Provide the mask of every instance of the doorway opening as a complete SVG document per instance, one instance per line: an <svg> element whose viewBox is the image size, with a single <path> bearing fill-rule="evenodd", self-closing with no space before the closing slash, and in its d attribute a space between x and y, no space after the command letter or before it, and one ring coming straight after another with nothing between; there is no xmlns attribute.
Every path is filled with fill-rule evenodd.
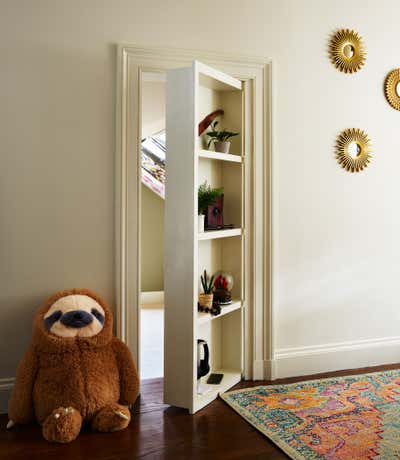
<svg viewBox="0 0 400 460"><path fill-rule="evenodd" d="M140 238L140 379L162 378L164 373L164 227L165 173L166 148L165 141L165 108L166 74L162 72L141 72L141 172L140 195L141 199Z"/></svg>
<svg viewBox="0 0 400 460"><path fill-rule="evenodd" d="M163 305L162 296L164 286L149 287L141 284L142 266L150 261L142 244L142 236L146 231L142 222L142 179L141 148L144 135L142 131L143 110L142 101L143 84L145 80L160 80L166 87L166 71L191 65L194 60L199 60L241 80L250 92L244 108L251 116L253 130L247 138L252 147L252 154L247 157L252 196L251 203L248 208L251 220L250 224L251 249L247 266L255 268L248 291L248 304L244 311L244 341L246 345L244 357L244 378L249 379L268 379L274 376L273 321L271 288L272 284L271 233L272 198L270 192L271 184L272 130L272 63L270 59L186 50L148 48L132 45L119 45L117 50L116 165L116 320L117 336L127 344L140 370L149 362L150 351L146 354L141 352L146 339L150 350L157 348L154 338L159 340L158 369L162 369L163 322L157 332L151 313L147 317L152 330L146 335L146 324L142 323L141 318L145 305ZM163 245L163 231L159 229L157 241ZM145 371L140 373L143 379L151 374ZM149 213L151 218L163 214ZM154 301L154 292L158 293L158 300ZM161 225L152 224L153 231ZM151 133L158 134L158 126ZM163 261L158 267L163 269ZM154 371L157 366L150 365Z"/></svg>

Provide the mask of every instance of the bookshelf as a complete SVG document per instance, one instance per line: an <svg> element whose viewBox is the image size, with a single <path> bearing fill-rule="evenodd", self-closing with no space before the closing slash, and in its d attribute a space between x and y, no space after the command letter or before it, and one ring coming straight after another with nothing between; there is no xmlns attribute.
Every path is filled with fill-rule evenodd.
<svg viewBox="0 0 400 460"><path fill-rule="evenodd" d="M243 120L244 94L241 81L195 60L191 67L170 70L167 75L167 99L166 122L167 150L166 176L165 227L165 347L164 398L166 403L186 408L192 413L196 412L241 380L243 368L243 311L246 306L246 299L244 287L245 273L245 249L246 227L244 217L244 207L249 198L245 194L245 157L243 149L246 128ZM198 295L201 291L200 276L204 269L211 273L221 270L231 273L234 279L232 294L233 302L221 308L221 314L217 316L199 312L197 307ZM197 233L197 188L205 180L213 187L224 187L224 221L234 228ZM231 153L223 154L207 149L206 135L198 136L198 121L216 109L224 109L223 125L232 131L241 133L232 139ZM205 392L199 393L197 383L197 339L206 340L209 346L211 372L222 373L223 378L219 385L207 385L207 375L201 379Z"/></svg>

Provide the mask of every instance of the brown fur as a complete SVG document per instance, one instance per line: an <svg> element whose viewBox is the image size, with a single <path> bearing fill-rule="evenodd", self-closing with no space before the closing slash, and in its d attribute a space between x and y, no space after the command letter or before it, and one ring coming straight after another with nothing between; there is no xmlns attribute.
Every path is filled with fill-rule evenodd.
<svg viewBox="0 0 400 460"><path fill-rule="evenodd" d="M65 408L57 408L47 417L43 424L43 435L45 439L51 442L56 442L65 443L70 442L78 437L82 424L82 418L78 411L68 407L69 411L67 414Z"/></svg>
<svg viewBox="0 0 400 460"><path fill-rule="evenodd" d="M79 413L83 421L90 422L102 408L118 403L125 405L133 404L138 396L139 388L139 380L136 368L129 351L125 344L112 335L112 315L107 304L94 293L86 289L74 289L60 292L51 297L39 309L33 322L33 341L18 368L16 381L9 407L9 419L16 423L26 423L36 419L41 425L54 410L71 406ZM104 328L94 337L82 337L64 338L51 334L44 325L43 316L54 302L60 298L72 294L80 294L90 296L101 305L105 313ZM59 417L58 423L62 424Z"/></svg>

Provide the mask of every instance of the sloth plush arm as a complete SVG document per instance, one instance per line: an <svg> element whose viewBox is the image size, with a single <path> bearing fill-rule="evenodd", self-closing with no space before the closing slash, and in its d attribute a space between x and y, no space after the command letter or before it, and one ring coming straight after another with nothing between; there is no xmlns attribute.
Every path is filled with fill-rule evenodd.
<svg viewBox="0 0 400 460"><path fill-rule="evenodd" d="M7 427L11 427L13 424L18 423L22 424L30 422L34 419L33 394L33 387L37 370L37 358L33 350L29 349L26 353L18 366L16 379L9 405L9 417L10 421Z"/></svg>
<svg viewBox="0 0 400 460"><path fill-rule="evenodd" d="M113 338L113 347L117 360L119 370L120 384L120 403L124 405L130 405L135 402L139 393L139 379L136 367L128 347L123 342L116 338Z"/></svg>

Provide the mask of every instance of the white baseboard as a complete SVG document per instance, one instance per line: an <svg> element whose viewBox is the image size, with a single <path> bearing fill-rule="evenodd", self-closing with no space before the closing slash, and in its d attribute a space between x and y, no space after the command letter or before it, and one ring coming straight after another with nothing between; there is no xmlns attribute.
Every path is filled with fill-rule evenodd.
<svg viewBox="0 0 400 460"><path fill-rule="evenodd" d="M5 413L7 413L8 409L8 403L15 380L15 378L0 378L0 414Z"/></svg>
<svg viewBox="0 0 400 460"><path fill-rule="evenodd" d="M351 369L395 363L400 363L400 337L388 337L375 339L343 342L302 347L279 349L275 352L273 360L258 360L253 362L253 380L275 379L316 374L346 369ZM15 378L0 378L0 413L7 413L9 400L14 383Z"/></svg>
<svg viewBox="0 0 400 460"><path fill-rule="evenodd" d="M266 378L265 375L265 361L263 360L255 360L253 363L253 380L262 380Z"/></svg>
<svg viewBox="0 0 400 460"><path fill-rule="evenodd" d="M388 337L382 338L365 340L353 341L302 347L281 349L276 350L272 366L273 371L272 375L274 379L315 374L346 369L350 369L373 366L396 363L400 363L400 337Z"/></svg>
<svg viewBox="0 0 400 460"><path fill-rule="evenodd" d="M146 291L148 292L143 291L142 293L141 291L140 302L140 307L143 308L159 308L163 309L164 307L164 291Z"/></svg>
<svg viewBox="0 0 400 460"><path fill-rule="evenodd" d="M274 379L274 375L275 369L274 370L275 361L273 360L255 360L253 363L253 380L270 380Z"/></svg>

